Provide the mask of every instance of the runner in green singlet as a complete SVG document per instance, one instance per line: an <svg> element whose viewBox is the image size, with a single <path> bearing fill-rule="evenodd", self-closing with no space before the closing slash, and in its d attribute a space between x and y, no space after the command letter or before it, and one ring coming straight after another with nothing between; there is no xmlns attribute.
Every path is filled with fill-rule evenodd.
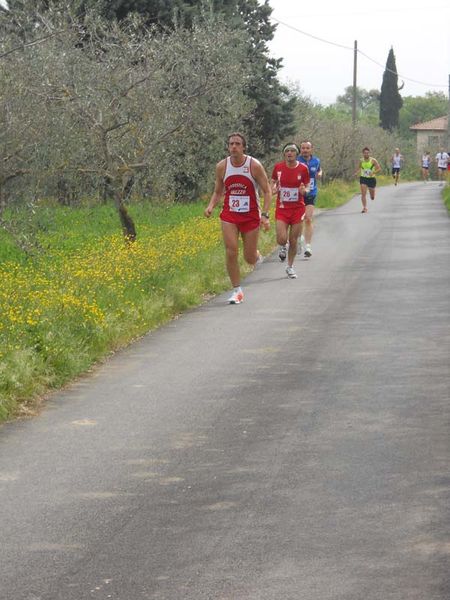
<svg viewBox="0 0 450 600"><path fill-rule="evenodd" d="M368 211L367 206L367 191L368 189L371 200L375 199L376 178L375 175L382 170L376 159L370 156L370 149L366 146L363 150L363 156L358 163L357 169L353 176L357 176L359 173L362 207L362 213L366 213Z"/></svg>

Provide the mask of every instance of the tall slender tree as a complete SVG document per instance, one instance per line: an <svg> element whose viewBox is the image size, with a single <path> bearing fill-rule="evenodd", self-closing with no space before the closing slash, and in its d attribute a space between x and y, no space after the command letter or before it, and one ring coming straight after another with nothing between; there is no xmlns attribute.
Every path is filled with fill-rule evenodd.
<svg viewBox="0 0 450 600"><path fill-rule="evenodd" d="M391 131L398 128L399 124L399 112L403 104L402 96L399 93L403 86L398 87L398 79L396 63L393 48L391 47L388 56L382 82L380 97L380 125L384 130Z"/></svg>

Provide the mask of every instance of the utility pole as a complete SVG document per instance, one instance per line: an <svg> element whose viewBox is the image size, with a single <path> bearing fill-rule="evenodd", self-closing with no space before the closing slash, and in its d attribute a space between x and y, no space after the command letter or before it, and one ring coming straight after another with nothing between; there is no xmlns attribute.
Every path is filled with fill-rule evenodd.
<svg viewBox="0 0 450 600"><path fill-rule="evenodd" d="M356 109L357 101L356 103L357 97L357 42L355 39L354 44L354 50L353 73L353 83L352 106L352 121L354 127L356 124Z"/></svg>

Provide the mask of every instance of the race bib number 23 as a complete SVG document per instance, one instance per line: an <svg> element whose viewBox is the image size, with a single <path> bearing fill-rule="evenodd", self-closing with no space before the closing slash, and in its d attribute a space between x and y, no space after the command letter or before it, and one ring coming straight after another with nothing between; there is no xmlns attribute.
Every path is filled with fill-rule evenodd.
<svg viewBox="0 0 450 600"><path fill-rule="evenodd" d="M229 205L230 211L234 212L241 213L249 212L250 208L250 196L238 196L230 195L229 200Z"/></svg>

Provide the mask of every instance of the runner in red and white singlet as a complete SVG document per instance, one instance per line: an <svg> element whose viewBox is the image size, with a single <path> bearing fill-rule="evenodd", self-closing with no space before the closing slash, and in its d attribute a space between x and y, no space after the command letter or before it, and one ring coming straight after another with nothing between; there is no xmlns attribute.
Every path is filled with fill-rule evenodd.
<svg viewBox="0 0 450 600"><path fill-rule="evenodd" d="M305 205L304 196L307 192L310 179L308 168L297 160L299 149L295 143L289 143L284 146L283 151L284 161L275 164L272 174L273 191L277 193L276 220L277 243L280 244L279 257L282 262L288 255L288 264L286 271L289 278L296 278L297 276L293 267L294 260L297 253L298 237L300 233L301 225L305 215ZM289 250L285 248L289 239Z"/></svg>
<svg viewBox="0 0 450 600"><path fill-rule="evenodd" d="M204 212L206 217L210 217L214 208L224 196L224 204L220 215L222 227L222 231L226 254L226 265L229 276L234 289L228 301L231 304L238 304L242 302L244 296L240 285L240 272L238 260L239 236L242 236L244 258L248 264L255 266L262 258L257 248L260 226L267 230L269 229L269 212L272 194L268 179L264 169L259 161L245 154L246 141L243 135L239 133L233 133L228 138L228 145L229 157L220 161L216 166L215 188L210 201ZM258 187L263 194L264 200L263 212L259 212Z"/></svg>
<svg viewBox="0 0 450 600"><path fill-rule="evenodd" d="M223 182L225 190L225 195L223 208L220 214L221 220L230 223L234 223L238 228L240 232L247 232L260 226L260 213L259 200L257 190L258 185L251 172L253 159L252 157L244 155L243 159L243 163L237 166L233 165L231 157L227 157L224 177Z"/></svg>

